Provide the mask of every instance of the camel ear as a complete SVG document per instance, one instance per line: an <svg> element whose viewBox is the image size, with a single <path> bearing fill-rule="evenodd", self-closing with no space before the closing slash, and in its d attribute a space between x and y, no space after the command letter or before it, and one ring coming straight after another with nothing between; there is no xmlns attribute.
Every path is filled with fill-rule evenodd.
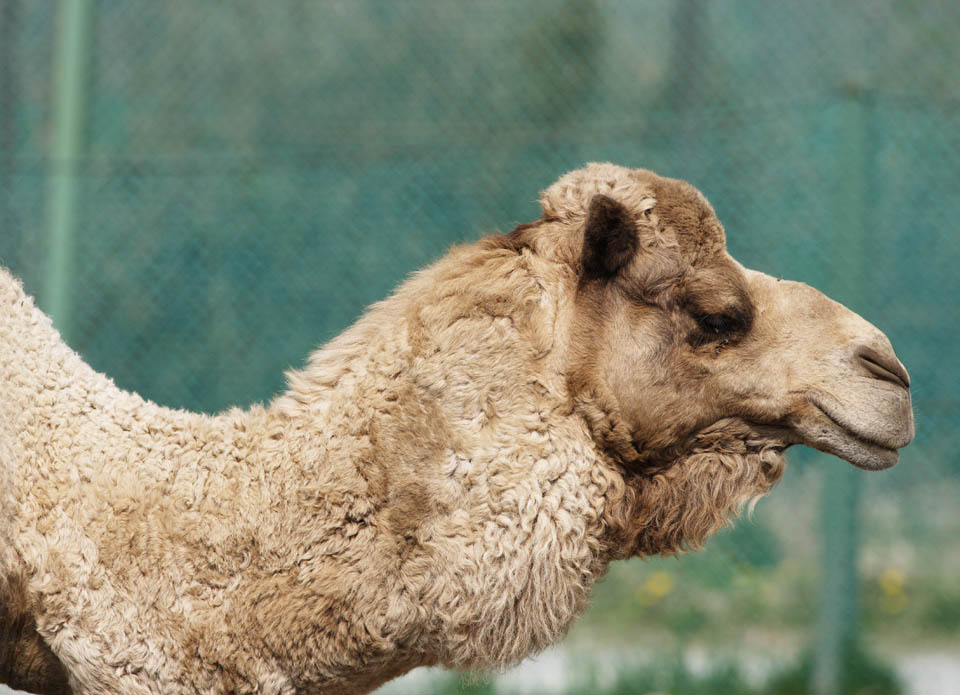
<svg viewBox="0 0 960 695"><path fill-rule="evenodd" d="M633 256L638 248L638 234L635 224L626 208L619 202L603 194L596 194L591 198L585 229L582 256L582 265L584 277L591 278L613 277Z"/></svg>

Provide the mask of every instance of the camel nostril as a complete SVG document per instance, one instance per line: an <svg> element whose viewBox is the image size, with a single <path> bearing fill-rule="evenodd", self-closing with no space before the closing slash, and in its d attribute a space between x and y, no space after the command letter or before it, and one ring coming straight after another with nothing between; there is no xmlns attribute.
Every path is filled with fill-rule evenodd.
<svg viewBox="0 0 960 695"><path fill-rule="evenodd" d="M886 354L868 347L862 347L856 351L856 356L866 369L875 377L895 384L909 390L910 380L908 373L903 366L892 353Z"/></svg>

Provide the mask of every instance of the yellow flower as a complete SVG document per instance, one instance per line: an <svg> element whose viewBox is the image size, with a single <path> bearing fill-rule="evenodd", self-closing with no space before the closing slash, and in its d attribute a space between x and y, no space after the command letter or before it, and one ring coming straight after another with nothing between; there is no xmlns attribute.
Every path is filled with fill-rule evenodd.
<svg viewBox="0 0 960 695"><path fill-rule="evenodd" d="M644 588L647 593L657 599L661 599L670 594L673 590L675 585L675 581L672 575L668 572L660 570L655 572L648 578L644 584Z"/></svg>
<svg viewBox="0 0 960 695"><path fill-rule="evenodd" d="M894 568L886 568L879 577L878 582L882 592L880 603L881 608L886 614L895 615L901 613L905 610L907 603L907 596L905 592L905 576L901 570Z"/></svg>
<svg viewBox="0 0 960 695"><path fill-rule="evenodd" d="M881 588L885 595L890 596L903 594L905 582L905 576L901 570L894 568L887 568L881 574L879 578L879 583Z"/></svg>

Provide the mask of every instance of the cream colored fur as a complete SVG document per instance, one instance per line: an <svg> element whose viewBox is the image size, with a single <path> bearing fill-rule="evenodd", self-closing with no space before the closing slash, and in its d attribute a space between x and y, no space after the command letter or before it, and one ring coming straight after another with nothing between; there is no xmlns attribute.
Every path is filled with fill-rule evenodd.
<svg viewBox="0 0 960 695"><path fill-rule="evenodd" d="M40 628L82 692L88 683L112 692L285 692L357 682L363 690L421 660L484 668L510 664L555 640L584 605L587 590L601 571L602 503L612 478L600 468L584 426L564 414L559 372L540 373L538 361L549 360L550 315L530 274L529 259L517 258L505 267L495 258L461 277L455 257L418 277L313 358L306 371L291 375L292 390L267 411L259 408L211 417L164 409L118 389L72 354L10 276L3 274L3 322L3 415L17 433L16 546L37 602L43 606ZM469 316L455 310L480 282L496 287ZM430 341L413 356L410 343Z"/></svg>

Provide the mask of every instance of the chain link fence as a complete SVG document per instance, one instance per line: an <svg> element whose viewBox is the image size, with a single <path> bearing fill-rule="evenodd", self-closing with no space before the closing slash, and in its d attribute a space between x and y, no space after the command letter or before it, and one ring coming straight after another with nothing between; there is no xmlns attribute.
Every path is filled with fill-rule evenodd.
<svg viewBox="0 0 960 695"><path fill-rule="evenodd" d="M860 477L859 593L854 616L873 651L894 663L910 689L910 654L926 644L932 652L960 654L960 507L960 369L956 366L960 336L960 4L946 0L823 2L563 0L459 2L444 0L275 1L89 2L79 96L74 99L80 142L67 159L57 147L56 120L64 95L56 73L64 34L52 0L0 0L0 264L10 267L49 311L55 286L66 287L59 319L70 344L120 385L164 404L208 411L269 399L283 388L283 372L352 322L365 307L450 246L537 217L536 195L566 170L604 159L687 179L705 192L725 224L731 253L745 265L816 286L885 330L912 375L918 435L895 470ZM749 521L716 538L704 553L679 560L623 564L596 591L595 605L571 639L599 645L602 634L656 655L664 644L702 644L708 653L761 654L770 663L788 662L814 641L820 573L817 505L822 469L841 462L799 453L784 482ZM65 237L52 234L52 190L57 177L67 176L77 195Z"/></svg>

